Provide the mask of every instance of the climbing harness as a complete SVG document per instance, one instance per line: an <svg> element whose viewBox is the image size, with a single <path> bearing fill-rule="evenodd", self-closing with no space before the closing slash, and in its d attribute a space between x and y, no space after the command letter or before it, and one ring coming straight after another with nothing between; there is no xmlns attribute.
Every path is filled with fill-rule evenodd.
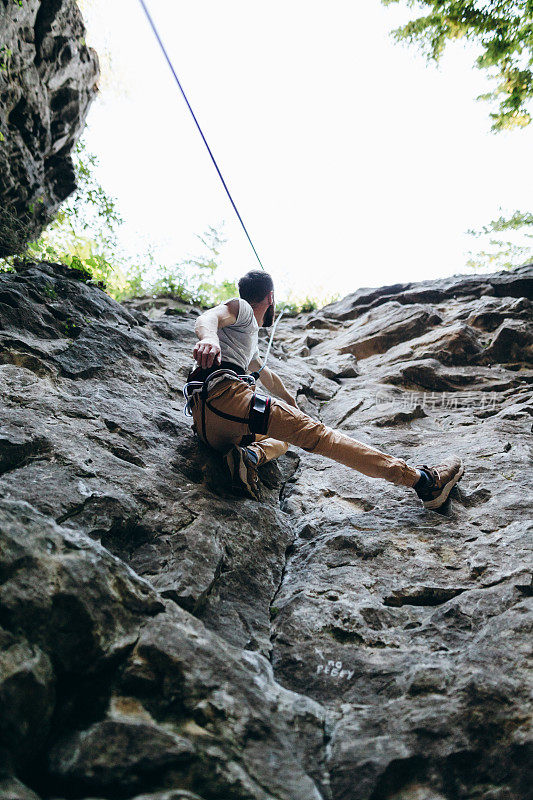
<svg viewBox="0 0 533 800"><path fill-rule="evenodd" d="M198 368L190 371L188 381L184 386L182 391L186 402L184 413L188 418L192 416L191 406L194 394L203 393L207 399L210 381L214 378L220 378L237 379L249 384L251 386L255 386L256 379L253 375L241 374L233 367L236 365L226 366L222 366L219 368L212 368L204 370ZM199 374L205 373L195 380L195 374ZM222 363L227 365L227 362Z"/></svg>
<svg viewBox="0 0 533 800"><path fill-rule="evenodd" d="M268 360L276 329L284 313L282 310L273 327L269 340L263 363L260 369L249 374L239 374L240 367L226 362L221 362L220 368L211 367L209 371L203 371L202 380L191 380L195 371L200 375L202 371L200 368L189 374L189 379L183 388L183 394L186 402L184 412L186 416L192 417L191 405L194 393L199 393L202 403L202 417L203 437L207 443L205 432L205 408L206 404L216 415L233 421L246 422L252 432L261 434L266 433L270 408L270 398L255 391L253 397L248 418L244 419L235 417L216 410L207 399L209 388L209 383L212 378L223 376L227 378L240 380L254 387Z"/></svg>
<svg viewBox="0 0 533 800"><path fill-rule="evenodd" d="M264 267L241 216L234 201L217 163L196 116L191 106L169 56L159 34L156 26L144 1L145 0L139 0L142 7L159 45L188 108L205 145L228 197L257 259L263 271Z"/></svg>
<svg viewBox="0 0 533 800"><path fill-rule="evenodd" d="M247 424L251 433L242 437L240 444L244 446L253 442L256 434L265 434L267 431L271 405L271 398L254 391L251 400L247 417L238 417L218 410L208 399L210 381L215 378L221 378L241 381L255 388L256 380L253 374L239 374L229 362L222 362L220 368L211 368L202 380L189 380L182 389L186 402L184 413L188 416L192 416L191 405L194 400L194 395L198 393L201 404L201 436L205 443L209 444L206 432L206 407L216 415L229 421ZM190 374L189 378L193 377L198 368Z"/></svg>

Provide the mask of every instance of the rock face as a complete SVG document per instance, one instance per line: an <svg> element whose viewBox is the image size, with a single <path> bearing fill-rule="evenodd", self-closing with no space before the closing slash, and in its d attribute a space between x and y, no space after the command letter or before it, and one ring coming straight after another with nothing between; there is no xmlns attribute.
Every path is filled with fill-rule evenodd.
<svg viewBox="0 0 533 800"><path fill-rule="evenodd" d="M262 467L263 503L237 496L228 484L219 457L200 448L182 411L181 388L190 365L196 310L170 300L119 305L73 270L43 263L0 276L0 377L3 405L0 423L0 799L87 798L134 800L523 800L531 796L531 548L532 308L533 267L497 274L362 290L322 310L280 323L271 363L311 415L413 463L434 463L451 451L464 457L466 474L441 512L425 511L413 492L366 477L326 459L291 448L278 464Z"/></svg>
<svg viewBox="0 0 533 800"><path fill-rule="evenodd" d="M89 106L97 91L96 84L99 72L96 52L85 45L85 28L75 0L0 0L0 178L0 258L15 252L20 242L12 219L26 222L31 233L37 236L56 211L60 203L75 190L75 182L71 151L83 129Z"/></svg>

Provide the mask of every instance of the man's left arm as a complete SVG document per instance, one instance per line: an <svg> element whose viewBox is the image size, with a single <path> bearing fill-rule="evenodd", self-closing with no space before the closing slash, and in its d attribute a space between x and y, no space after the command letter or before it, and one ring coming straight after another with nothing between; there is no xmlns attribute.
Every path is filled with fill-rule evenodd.
<svg viewBox="0 0 533 800"><path fill-rule="evenodd" d="M260 373L259 379L268 391L286 402L291 406L298 407L295 399L286 388L281 379L277 374L265 366ZM262 368L261 361L254 357L249 366L250 371L256 371Z"/></svg>

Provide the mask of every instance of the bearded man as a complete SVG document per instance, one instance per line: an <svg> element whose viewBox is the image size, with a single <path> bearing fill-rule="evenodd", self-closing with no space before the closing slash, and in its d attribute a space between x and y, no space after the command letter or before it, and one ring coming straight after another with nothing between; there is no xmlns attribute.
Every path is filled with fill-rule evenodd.
<svg viewBox="0 0 533 800"><path fill-rule="evenodd" d="M262 365L258 350L258 332L260 327L271 327L275 313L273 280L267 272L256 270L249 272L238 281L239 295L201 314L196 321L195 332L198 338L192 354L198 365L189 377L189 382L197 382L190 401L195 431L204 442L224 455L232 477L252 497L260 499L257 467L285 453L290 445L330 458L372 478L379 478L414 490L427 509L437 509L445 502L452 488L462 477L464 470L461 460L454 456L435 466L409 466L405 461L358 441L315 420L300 410L294 398L274 371ZM274 397L261 398L243 376L260 369L260 381Z"/></svg>

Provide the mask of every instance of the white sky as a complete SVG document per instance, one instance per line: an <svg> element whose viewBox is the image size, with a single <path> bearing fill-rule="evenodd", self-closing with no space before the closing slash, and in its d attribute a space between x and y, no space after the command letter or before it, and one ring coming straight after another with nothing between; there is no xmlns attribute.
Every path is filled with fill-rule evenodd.
<svg viewBox="0 0 533 800"><path fill-rule="evenodd" d="M444 56L440 69L428 65L417 49L395 44L388 32L408 18L404 6L383 7L378 0L271 0L267 3L254 0L147 0L178 74L261 257L282 294L346 293L360 287L449 275L464 271L468 250L478 248L478 242L465 234L468 228L479 228L503 211L529 210L533 175L533 127L497 135L490 133L489 105L473 98L491 88L484 71L472 67L476 51L458 42ZM86 11L87 41L102 52L107 46L112 58L111 81L89 111L87 141L100 160L99 178L107 191L116 197L125 221L121 240L132 255L150 243L162 261L173 263L195 250L195 235L225 220L224 268L219 277L238 277L257 263L140 6L137 0L93 0Z"/></svg>

